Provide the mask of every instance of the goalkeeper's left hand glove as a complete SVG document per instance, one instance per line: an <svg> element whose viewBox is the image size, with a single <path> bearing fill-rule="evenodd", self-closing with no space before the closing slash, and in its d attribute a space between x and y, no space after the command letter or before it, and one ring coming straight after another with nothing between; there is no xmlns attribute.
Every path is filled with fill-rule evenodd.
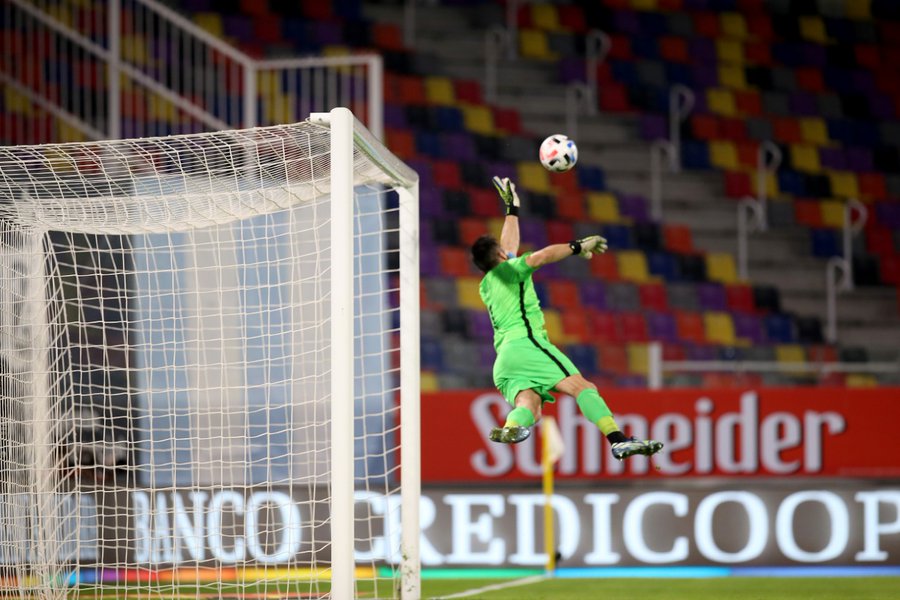
<svg viewBox="0 0 900 600"><path fill-rule="evenodd" d="M493 183L505 205L506 209L506 215L518 216L519 213L520 201L515 189L515 184L508 178L501 179L495 175L492 179Z"/></svg>
<svg viewBox="0 0 900 600"><path fill-rule="evenodd" d="M594 235L568 242L573 253L581 256L587 259L591 258L593 254L602 254L608 249L607 240L600 235Z"/></svg>

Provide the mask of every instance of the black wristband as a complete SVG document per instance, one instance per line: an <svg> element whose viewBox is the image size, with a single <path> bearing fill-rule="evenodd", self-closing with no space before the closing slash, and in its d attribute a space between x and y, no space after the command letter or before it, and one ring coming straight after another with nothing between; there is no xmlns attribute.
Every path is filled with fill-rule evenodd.
<svg viewBox="0 0 900 600"><path fill-rule="evenodd" d="M507 216L514 216L518 217L519 215L519 207L513 204L509 204L511 205L507 205Z"/></svg>
<svg viewBox="0 0 900 600"><path fill-rule="evenodd" d="M572 251L573 255L581 254L582 250L581 242L578 240L573 240L569 242L569 246Z"/></svg>

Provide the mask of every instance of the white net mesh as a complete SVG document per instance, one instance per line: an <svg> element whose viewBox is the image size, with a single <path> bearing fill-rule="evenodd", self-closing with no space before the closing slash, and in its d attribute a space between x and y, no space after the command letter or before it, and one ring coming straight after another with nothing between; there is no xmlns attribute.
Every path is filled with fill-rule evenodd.
<svg viewBox="0 0 900 600"><path fill-rule="evenodd" d="M290 126L115 142L0 148L0 452L0 576L5 587L45 597L63 597L69 588L99 585L124 593L236 596L269 592L295 596L328 592L330 523L351 515L330 515L330 376L350 364L330 364L330 162L328 129L306 122ZM365 595L390 596L399 558L399 346L397 186L410 184L404 164L380 155L365 137L358 138L354 156L354 321L356 396L355 459L357 581Z"/></svg>

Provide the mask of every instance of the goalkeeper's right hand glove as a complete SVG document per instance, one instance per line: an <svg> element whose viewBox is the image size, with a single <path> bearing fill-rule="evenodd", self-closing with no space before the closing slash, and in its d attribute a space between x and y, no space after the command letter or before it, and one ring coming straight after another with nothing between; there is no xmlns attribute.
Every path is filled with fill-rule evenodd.
<svg viewBox="0 0 900 600"><path fill-rule="evenodd" d="M519 213L520 201L515 189L515 184L508 178L501 179L495 175L492 179L493 183L505 205L506 209L506 215L518 216Z"/></svg>
<svg viewBox="0 0 900 600"><path fill-rule="evenodd" d="M607 240L600 235L594 235L568 242L573 253L581 256L587 259L591 258L593 254L602 254L608 249Z"/></svg>

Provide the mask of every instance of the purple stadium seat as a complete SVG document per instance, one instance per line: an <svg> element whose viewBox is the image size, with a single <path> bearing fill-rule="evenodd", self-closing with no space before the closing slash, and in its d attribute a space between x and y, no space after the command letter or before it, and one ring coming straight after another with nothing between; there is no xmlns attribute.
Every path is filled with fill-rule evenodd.
<svg viewBox="0 0 900 600"><path fill-rule="evenodd" d="M515 181L517 174L516 166L511 163L503 161L490 163L488 166L488 173L490 177L497 176L501 178L507 177ZM489 181L484 185L490 185Z"/></svg>
<svg viewBox="0 0 900 600"><path fill-rule="evenodd" d="M718 359L718 351L715 346L703 345L688 345L686 348L686 356L687 360L713 361Z"/></svg>
<svg viewBox="0 0 900 600"><path fill-rule="evenodd" d="M546 227L544 222L540 220L528 219L519 221L521 243L531 245L538 249L548 245L548 241Z"/></svg>
<svg viewBox="0 0 900 600"><path fill-rule="evenodd" d="M824 168L839 170L846 170L846 161L843 150L841 148L833 147L823 147L819 149L819 155L821 166Z"/></svg>
<svg viewBox="0 0 900 600"><path fill-rule="evenodd" d="M799 91L790 92L789 101L789 107L791 112L797 115L810 116L815 116L819 114L819 109L817 96L811 92Z"/></svg>
<svg viewBox="0 0 900 600"><path fill-rule="evenodd" d="M635 195L619 195L619 207L621 215L630 217L636 221L649 221L648 201L643 196Z"/></svg>
<svg viewBox="0 0 900 600"><path fill-rule="evenodd" d="M579 287L582 305L590 308L603 310L607 307L605 286L603 282L595 280L584 281Z"/></svg>
<svg viewBox="0 0 900 600"><path fill-rule="evenodd" d="M846 150L845 154L847 161L847 165L849 169L858 172L869 172L874 170L872 153L868 149L860 147L851 147Z"/></svg>
<svg viewBox="0 0 900 600"><path fill-rule="evenodd" d="M718 87L718 83L719 77L715 62L710 63L698 64L692 65L691 72L694 83L698 88ZM700 106L695 106L694 112L707 112L704 106L702 111ZM696 99L698 102L701 98L705 101L705 94L699 94Z"/></svg>
<svg viewBox="0 0 900 600"><path fill-rule="evenodd" d="M665 117L661 115L657 115L648 113L641 116L640 123L640 134L643 139L649 141L668 137L668 130L667 121Z"/></svg>
<svg viewBox="0 0 900 600"><path fill-rule="evenodd" d="M467 321L467 329L469 337L481 340L492 340L493 336L493 328L491 323L489 314L483 310L468 310L466 315Z"/></svg>
<svg viewBox="0 0 900 600"><path fill-rule="evenodd" d="M723 286L719 284L710 282L702 282L697 284L696 288L698 301L701 309L715 311L723 311L727 310L727 300L725 290Z"/></svg>
<svg viewBox="0 0 900 600"><path fill-rule="evenodd" d="M876 212L881 223L892 229L900 229L900 202L893 201L895 202L878 202L876 205Z"/></svg>
<svg viewBox="0 0 900 600"><path fill-rule="evenodd" d="M457 132L441 134L440 138L444 146L444 154L446 158L458 161L473 161L477 159L477 153L473 138L467 133Z"/></svg>
<svg viewBox="0 0 900 600"><path fill-rule="evenodd" d="M674 316L668 313L650 312L646 314L646 318L649 337L654 340L669 342L677 342L679 339L676 322Z"/></svg>
<svg viewBox="0 0 900 600"><path fill-rule="evenodd" d="M408 125L404 108L402 105L390 103L384 103L384 125L387 127L406 128Z"/></svg>
<svg viewBox="0 0 900 600"><path fill-rule="evenodd" d="M765 337L762 330L760 318L757 316L744 313L732 312L732 318L734 325L736 337L749 340L754 344L759 344L765 342Z"/></svg>
<svg viewBox="0 0 900 600"><path fill-rule="evenodd" d="M633 35L641 35L641 26L640 21L636 12L628 10L616 10L613 16L614 29L622 33Z"/></svg>

